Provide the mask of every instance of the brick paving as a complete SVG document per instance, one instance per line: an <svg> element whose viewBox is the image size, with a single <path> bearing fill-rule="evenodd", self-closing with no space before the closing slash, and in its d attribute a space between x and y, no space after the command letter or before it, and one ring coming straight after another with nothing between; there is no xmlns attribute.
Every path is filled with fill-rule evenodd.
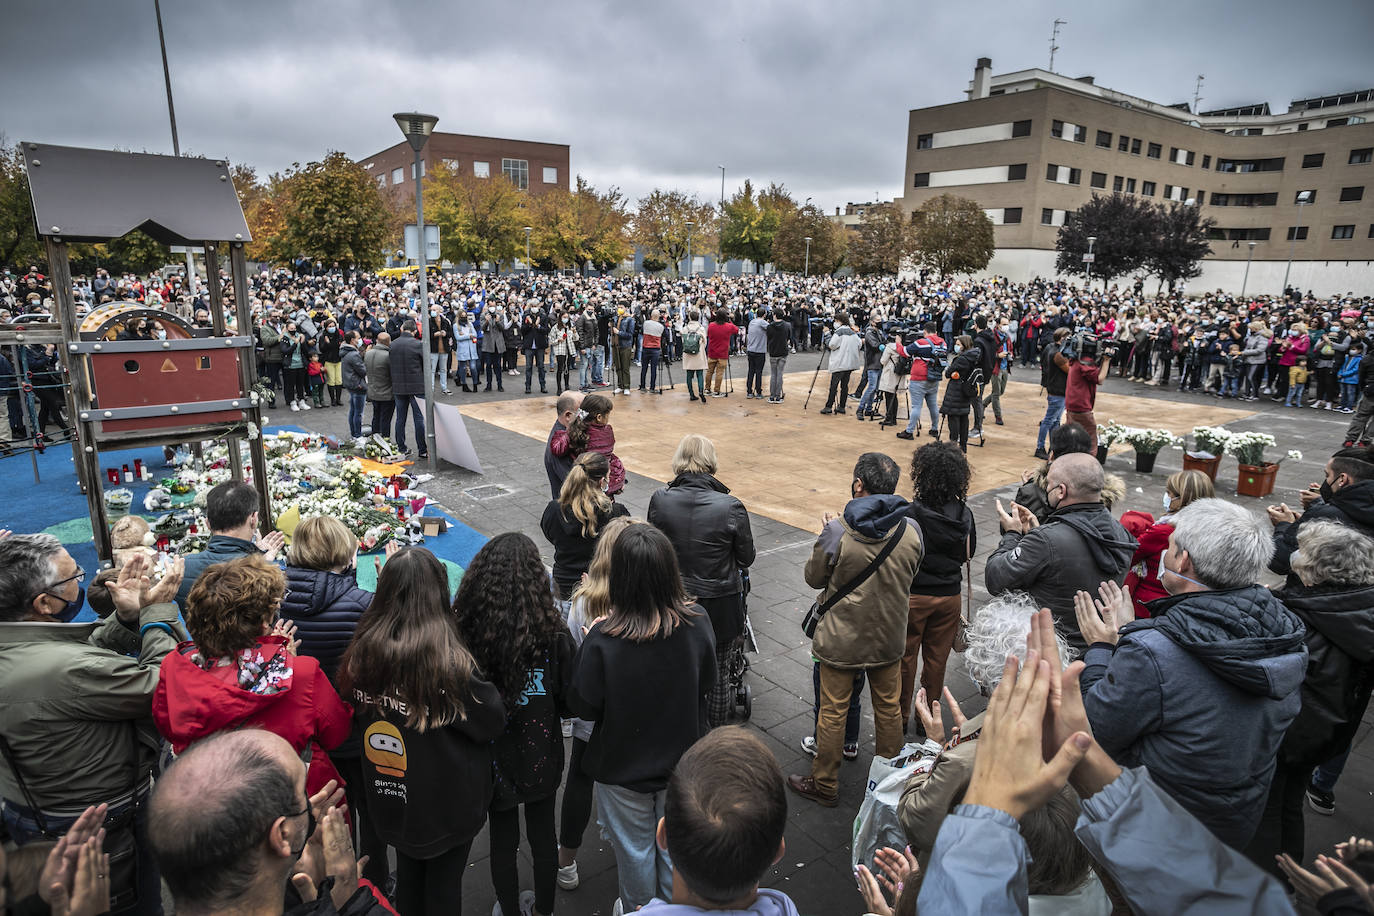
<svg viewBox="0 0 1374 916"><path fill-rule="evenodd" d="M749 679L754 696L751 722L774 753L785 772L806 772L810 763L798 744L812 729L809 641L800 632L800 619L815 594L803 583L801 570L816 534L756 515L752 520L759 556L753 568L749 611L759 647ZM486 474L481 475L448 466L425 488L454 516L487 535L516 529L530 535L551 564L552 552L538 528L549 494L542 463L542 442L469 417L465 422ZM790 795L786 854L763 883L790 894L804 914L861 913L863 908L850 874L849 843L852 820L862 798L874 739L867 701L860 759L841 766L839 808L825 809ZM1333 412L1286 408L1265 399L1250 405L1256 415L1227 424L1232 430L1269 432L1279 441L1271 460L1296 447L1304 453L1304 461L1283 461L1272 499L1256 500L1234 496L1235 459L1225 458L1219 476L1218 493L1260 513L1270 501L1298 504L1298 491L1320 478L1325 459L1340 445L1347 417ZM1355 833L1369 834L1374 815L1374 744L1370 739L1372 717L1366 718L1337 791L1337 811L1331 818L1306 812L1308 857ZM559 914L608 914L616 896L614 858L592 822L579 858L583 886L574 892L559 892ZM1168 449L1160 454L1152 474L1136 473L1131 451L1109 457L1107 469L1126 479L1127 497L1114 513L1137 508L1157 514L1165 478L1181 467L1182 452ZM982 583L982 564L997 542L996 498L1010 499L1014 485L979 492L969 500L979 529L979 555L973 562L973 604L987 599ZM484 833L473 847L462 914L487 914L493 903ZM270 419L331 433L346 432L346 407L298 413L278 410ZM1213 408L1216 399L1111 379L1102 391ZM951 658L946 679L952 692L971 714L984 706L957 655ZM623 502L640 518L659 482L635 473L632 466ZM855 431L855 454L878 446L906 466L912 446L895 438L880 447L863 427ZM1025 465L1031 468L1035 431L992 426L990 415L987 426L990 436L1027 438ZM455 394L442 398L447 403L523 399L513 383L504 395ZM464 493L464 489L498 483L509 492L482 501ZM814 353L792 356L789 369L814 369L816 357ZM530 886L528 856L522 854L523 886ZM738 358L732 370L742 380L746 368ZM1017 371L1020 380L1034 380L1033 369ZM979 449L969 453L976 471ZM815 506L817 518L829 506Z"/></svg>

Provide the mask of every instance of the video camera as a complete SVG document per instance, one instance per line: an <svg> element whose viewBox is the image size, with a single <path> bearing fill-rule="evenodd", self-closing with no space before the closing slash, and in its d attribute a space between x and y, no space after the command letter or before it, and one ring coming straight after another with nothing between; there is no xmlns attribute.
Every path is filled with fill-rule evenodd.
<svg viewBox="0 0 1374 916"><path fill-rule="evenodd" d="M1065 342L1061 349L1061 353L1067 360L1098 359L1101 349L1101 342L1098 336L1090 328L1082 327L1075 330Z"/></svg>

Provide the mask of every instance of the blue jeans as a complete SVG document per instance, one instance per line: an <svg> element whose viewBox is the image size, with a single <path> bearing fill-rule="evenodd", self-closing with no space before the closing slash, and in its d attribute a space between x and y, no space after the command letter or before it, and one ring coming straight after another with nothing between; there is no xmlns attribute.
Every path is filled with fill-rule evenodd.
<svg viewBox="0 0 1374 916"><path fill-rule="evenodd" d="M1297 384L1290 386L1285 402L1285 406L1296 406L1301 407L1305 386L1305 384Z"/></svg>
<svg viewBox="0 0 1374 916"><path fill-rule="evenodd" d="M543 349L524 350L526 359L525 376L526 391L530 392L535 368L537 365L540 386L543 391L546 387L546 366Z"/></svg>
<svg viewBox="0 0 1374 916"><path fill-rule="evenodd" d="M473 387L476 388L480 381L480 360L475 357L469 360L465 359L457 359L455 365L455 382L460 386L464 386L466 377L470 375Z"/></svg>
<svg viewBox="0 0 1374 916"><path fill-rule="evenodd" d="M413 395L395 395L395 442L403 452L407 449L405 438L405 432L407 421L407 408L413 416L417 442L418 453L420 457L425 457L428 453L425 424L423 413L419 405L419 396Z"/></svg>
<svg viewBox="0 0 1374 916"><path fill-rule="evenodd" d="M366 390L349 390L349 402L348 423L350 435L356 438L362 435L363 416L366 402Z"/></svg>
<svg viewBox="0 0 1374 916"><path fill-rule="evenodd" d="M1241 385L1241 377L1237 374L1236 376L1224 377L1220 393L1221 397L1239 397Z"/></svg>
<svg viewBox="0 0 1374 916"><path fill-rule="evenodd" d="M597 783L595 793L598 819L604 838L612 844L617 866L618 889L624 912L629 913L647 904L655 897L664 900L672 900L672 868L667 852L659 848L656 841L657 826L664 813L666 790L650 793L641 793L619 786Z"/></svg>
<svg viewBox="0 0 1374 916"><path fill-rule="evenodd" d="M646 375L648 379L648 389L657 390L658 386L657 374L661 355L661 348L642 348L641 353L641 360L640 389L645 389Z"/></svg>
<svg viewBox="0 0 1374 916"><path fill-rule="evenodd" d="M1350 753L1350 747L1348 746L1342 753L1316 768L1311 775L1311 781L1314 786L1323 791L1334 792L1334 788L1342 772Z"/></svg>
<svg viewBox="0 0 1374 916"><path fill-rule="evenodd" d="M938 425L938 390L939 380L909 380L910 417L905 432L913 433L921 418L923 404L927 407L930 420L933 425Z"/></svg>
<svg viewBox="0 0 1374 916"><path fill-rule="evenodd" d="M598 347L591 347L580 351L581 358L580 375L579 379L581 388L589 388L591 384L602 380L602 350Z"/></svg>
<svg viewBox="0 0 1374 916"><path fill-rule="evenodd" d="M871 407L879 392L877 388L880 371L875 369L866 371L863 393L856 411L859 416L863 416Z"/></svg>
<svg viewBox="0 0 1374 916"><path fill-rule="evenodd" d="M1047 395L1047 411L1039 426L1037 442L1037 450L1044 450L1048 437L1060 424L1060 420L1064 412L1065 402L1065 396Z"/></svg>
<svg viewBox="0 0 1374 916"><path fill-rule="evenodd" d="M858 744L860 735L863 690L865 683L865 670L857 670L854 677L854 684L845 723L844 742L846 746ZM818 719L820 702L820 665L813 660L813 717ZM815 727L813 723L813 737L815 734Z"/></svg>
<svg viewBox="0 0 1374 916"><path fill-rule="evenodd" d="M1340 385L1340 407L1343 409L1354 409L1359 398L1359 384L1342 382Z"/></svg>

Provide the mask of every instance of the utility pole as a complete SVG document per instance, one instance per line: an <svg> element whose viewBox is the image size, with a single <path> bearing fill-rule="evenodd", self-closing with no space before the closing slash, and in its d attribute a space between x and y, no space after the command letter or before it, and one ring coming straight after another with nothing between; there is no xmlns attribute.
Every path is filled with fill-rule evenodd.
<svg viewBox="0 0 1374 916"><path fill-rule="evenodd" d="M1054 72L1054 61L1055 55L1059 47L1057 44L1057 37L1060 30L1060 26L1067 24L1066 20L1056 18L1053 22L1053 29L1050 41L1049 72Z"/></svg>
<svg viewBox="0 0 1374 916"><path fill-rule="evenodd" d="M160 0L154 0L156 21L158 32L170 124L174 155L180 157L180 152L172 92L162 19L160 12ZM187 274L187 292L194 296L196 280L193 255L188 245L185 253ZM212 266L207 262L207 275Z"/></svg>

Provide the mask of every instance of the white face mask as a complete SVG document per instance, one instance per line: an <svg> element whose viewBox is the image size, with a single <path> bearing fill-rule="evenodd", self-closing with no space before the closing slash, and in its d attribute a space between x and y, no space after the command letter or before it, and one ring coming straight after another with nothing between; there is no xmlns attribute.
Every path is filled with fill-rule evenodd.
<svg viewBox="0 0 1374 916"><path fill-rule="evenodd" d="M1173 498L1166 491L1163 495L1162 501L1164 512L1169 513Z"/></svg>

